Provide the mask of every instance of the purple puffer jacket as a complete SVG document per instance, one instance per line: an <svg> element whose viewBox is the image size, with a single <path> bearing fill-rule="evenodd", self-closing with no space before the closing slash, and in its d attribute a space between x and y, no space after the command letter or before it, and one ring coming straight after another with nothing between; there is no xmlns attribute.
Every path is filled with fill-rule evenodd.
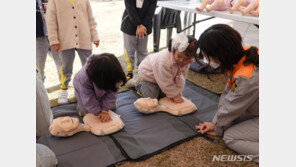
<svg viewBox="0 0 296 167"><path fill-rule="evenodd" d="M91 55L87 60L87 61L80 71L75 75L73 82L75 93L78 103L82 105L89 113L92 113L96 115L100 113L102 109L103 110L107 111L114 107L116 100L117 96L117 92L107 91L104 90L99 88L92 82L89 79L86 72L87 67L89 60L95 55ZM119 84L118 82L117 87L118 89Z"/></svg>

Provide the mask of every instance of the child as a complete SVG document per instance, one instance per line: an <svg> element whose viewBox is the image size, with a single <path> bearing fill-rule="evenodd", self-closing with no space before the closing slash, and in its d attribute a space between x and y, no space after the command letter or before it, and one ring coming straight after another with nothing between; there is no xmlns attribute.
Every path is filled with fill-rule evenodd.
<svg viewBox="0 0 296 167"><path fill-rule="evenodd" d="M68 102L68 93L67 91L69 83L71 79L73 67L73 63L75 56L75 51L77 51L79 55L82 65L84 65L86 61L87 57L91 56L92 50L92 41L98 48L99 44L99 39L98 34L96 28L96 23L92 11L89 0L50 0L47 7L46 21L48 32L49 42L55 52L60 51L62 61L61 80L60 78L62 91L59 96L58 101L60 104Z"/></svg>
<svg viewBox="0 0 296 167"><path fill-rule="evenodd" d="M108 113L109 110L114 107L116 101L117 95L117 91L120 85L120 83L124 85L126 80L125 74L117 58L112 54L106 53L97 55L93 55L88 58L86 64L82 68L75 76L73 82L76 97L78 102L77 107L78 112L81 117L86 113L92 113L99 116L99 119L103 122L107 122L111 119Z"/></svg>
<svg viewBox="0 0 296 167"><path fill-rule="evenodd" d="M173 102L178 103L183 102L182 94L185 84L186 78L190 63L192 63L197 51L197 40L192 36L187 36L182 33L177 35L174 39L170 41L168 48L159 52L150 55L145 58L141 63L138 70L139 77L143 79L143 81L135 87L138 93L144 97L159 98L165 95L169 98L171 98Z"/></svg>
<svg viewBox="0 0 296 167"><path fill-rule="evenodd" d="M152 21L154 14L156 8L157 0L124 0L126 8L124 12L122 17L121 30L123 32L124 46L124 50L127 66L127 79L131 79L133 76L134 62L135 52L137 55L137 67L143 59L147 56L148 52L147 50L148 36L152 31Z"/></svg>
<svg viewBox="0 0 296 167"><path fill-rule="evenodd" d="M202 33L199 39L199 45L200 51L204 58L209 62L208 64L213 67L220 65L225 72L229 79L224 91L220 97L217 112L211 122L204 122L196 126L200 133L206 133L212 135L223 136L226 145L234 151L244 155L252 155L252 160L258 162L259 160L259 60L258 49L255 47L243 47L241 35L228 25L218 24L210 27Z"/></svg>
<svg viewBox="0 0 296 167"><path fill-rule="evenodd" d="M45 78L44 71L46 59L48 54L53 58L58 74L59 79L60 79L60 75L59 71L61 66L62 66L62 62L59 54L53 51L50 47L47 36L47 32L45 22L45 15L44 15L46 10L47 0L36 0L36 66L40 73L43 82Z"/></svg>

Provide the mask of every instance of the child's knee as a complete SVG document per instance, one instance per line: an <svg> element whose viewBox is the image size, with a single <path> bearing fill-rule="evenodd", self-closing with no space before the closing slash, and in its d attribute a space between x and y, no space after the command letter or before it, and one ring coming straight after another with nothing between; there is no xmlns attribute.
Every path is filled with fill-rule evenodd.
<svg viewBox="0 0 296 167"><path fill-rule="evenodd" d="M158 99L159 93L155 91L150 91L152 92L146 91L140 94L144 95L142 96L144 97L148 97Z"/></svg>
<svg viewBox="0 0 296 167"><path fill-rule="evenodd" d="M150 87L142 83L139 84L135 87L138 95L145 98L149 97L152 98L158 98L159 94L159 91L151 89Z"/></svg>

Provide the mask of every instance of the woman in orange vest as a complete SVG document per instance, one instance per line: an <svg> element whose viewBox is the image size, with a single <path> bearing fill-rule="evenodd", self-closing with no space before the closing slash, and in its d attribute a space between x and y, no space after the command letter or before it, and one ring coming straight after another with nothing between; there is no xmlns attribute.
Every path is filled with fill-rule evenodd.
<svg viewBox="0 0 296 167"><path fill-rule="evenodd" d="M228 77L228 82L220 98L217 112L211 122L206 122L198 124L196 127L200 133L218 136L223 136L223 139L226 145L231 149L242 155L246 155L247 159L259 162L259 58L258 49L255 47L243 47L241 35L235 30L227 25L221 24L217 24L210 27L202 33L198 41L199 43L200 53L208 64L214 68L221 67Z"/></svg>

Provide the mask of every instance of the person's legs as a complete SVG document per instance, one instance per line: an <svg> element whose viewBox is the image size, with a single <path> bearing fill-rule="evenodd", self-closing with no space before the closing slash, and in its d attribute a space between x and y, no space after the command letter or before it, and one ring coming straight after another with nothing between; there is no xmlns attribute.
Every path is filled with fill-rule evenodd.
<svg viewBox="0 0 296 167"><path fill-rule="evenodd" d="M155 83L154 83L147 81L144 80L138 84L135 88L137 92L137 94L139 94L141 96L146 98L147 97L154 98L158 99L160 94L160 90L159 86Z"/></svg>
<svg viewBox="0 0 296 167"><path fill-rule="evenodd" d="M53 58L57 71L59 79L60 81L61 77L60 72L62 66L62 62L61 57L59 52L56 52L54 51L50 48L48 52L49 55Z"/></svg>
<svg viewBox="0 0 296 167"><path fill-rule="evenodd" d="M41 75L43 82L45 78L44 73L45 64L48 50L49 46L47 39L45 36L41 36L43 37L37 37L36 40L36 66L38 69Z"/></svg>
<svg viewBox="0 0 296 167"><path fill-rule="evenodd" d="M75 49L68 49L70 50L65 50L61 51L62 66L61 75L61 89L66 90L68 89L69 81L70 83L73 69L73 64L75 56Z"/></svg>
<svg viewBox="0 0 296 167"><path fill-rule="evenodd" d="M224 133L223 139L225 143L229 148L242 155L253 155L252 160L256 162L259 162L259 119L257 116L256 118L250 119L240 123L234 125L227 129Z"/></svg>
<svg viewBox="0 0 296 167"><path fill-rule="evenodd" d="M62 61L62 67L60 71L61 76L60 80L61 86L62 91L61 91L59 96L58 98L58 102L59 104L63 104L68 103L68 94L67 90L69 85L69 83L71 80L72 72L73 68L73 64L75 56L75 49L71 49L67 50L64 50L60 52L61 57Z"/></svg>
<svg viewBox="0 0 296 167"><path fill-rule="evenodd" d="M91 56L92 52L92 50L78 49L77 50L78 54L80 58L82 66L85 64L88 57Z"/></svg>
<svg viewBox="0 0 296 167"><path fill-rule="evenodd" d="M124 45L124 52L126 61L128 77L130 77L127 79L131 79L132 77L134 66L135 53L137 48L137 38L134 36L133 36L123 33Z"/></svg>
<svg viewBox="0 0 296 167"><path fill-rule="evenodd" d="M137 44L137 68L142 61L148 54L147 46L148 42L148 36L146 36L142 39L138 39Z"/></svg>

